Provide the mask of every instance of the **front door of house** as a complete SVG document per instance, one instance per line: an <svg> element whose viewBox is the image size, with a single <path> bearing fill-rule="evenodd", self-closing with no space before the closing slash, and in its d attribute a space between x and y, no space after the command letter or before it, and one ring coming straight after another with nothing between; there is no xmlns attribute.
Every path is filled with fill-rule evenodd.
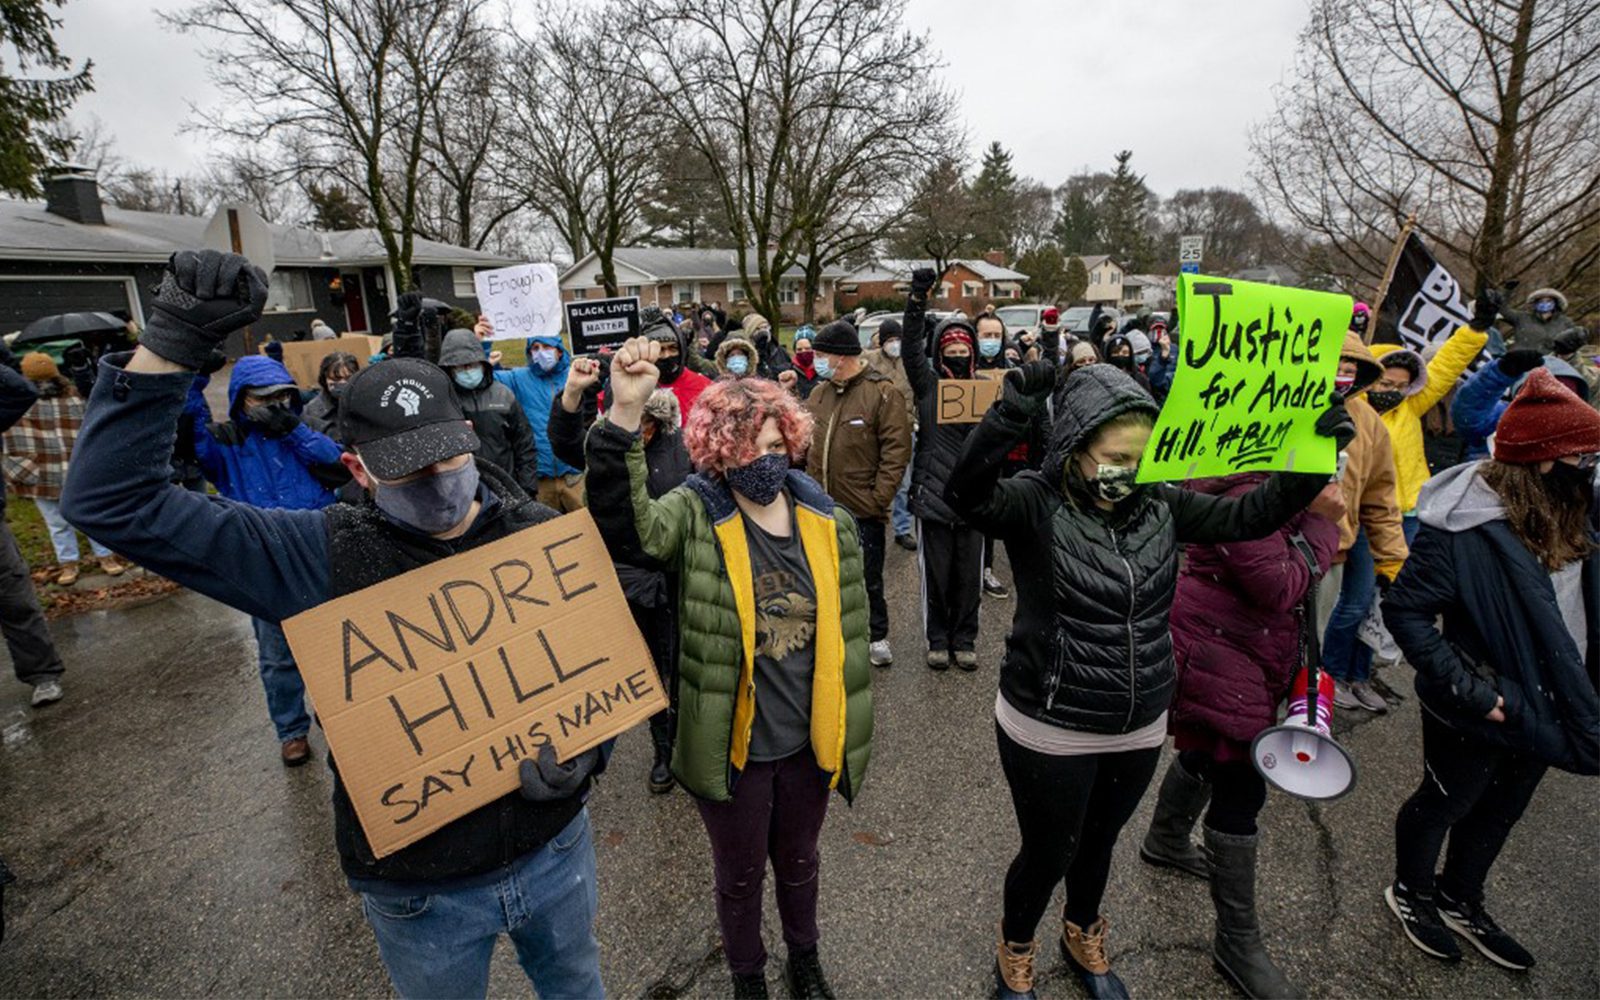
<svg viewBox="0 0 1600 1000"><path fill-rule="evenodd" d="M361 274L357 272L341 273L341 281L345 298L346 326L348 331L354 333L367 332L369 328L364 303Z"/></svg>

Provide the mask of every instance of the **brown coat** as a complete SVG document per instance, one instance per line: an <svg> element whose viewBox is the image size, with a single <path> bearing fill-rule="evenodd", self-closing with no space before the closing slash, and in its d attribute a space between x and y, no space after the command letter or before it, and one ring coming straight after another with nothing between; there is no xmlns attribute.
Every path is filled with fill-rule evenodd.
<svg viewBox="0 0 1600 1000"><path fill-rule="evenodd" d="M888 357L879 347L863 351L862 358L869 368L890 379L896 388L903 396L909 421L914 430L917 419L917 414L914 394L901 359Z"/></svg>
<svg viewBox="0 0 1600 1000"><path fill-rule="evenodd" d="M836 501L860 519L885 520L911 458L912 434L904 399L889 379L868 367L844 384L820 379L804 404L816 420L806 470Z"/></svg>
<svg viewBox="0 0 1600 1000"><path fill-rule="evenodd" d="M1397 497L1397 476L1391 439L1382 418L1360 394L1382 373L1373 354L1358 334L1348 333L1340 356L1356 359L1359 371L1353 397L1347 401L1347 409L1356 427L1357 437L1347 450L1349 459L1341 484L1347 510L1340 527L1339 555L1335 561L1342 562L1360 527L1365 527L1377 571L1393 580L1408 555Z"/></svg>

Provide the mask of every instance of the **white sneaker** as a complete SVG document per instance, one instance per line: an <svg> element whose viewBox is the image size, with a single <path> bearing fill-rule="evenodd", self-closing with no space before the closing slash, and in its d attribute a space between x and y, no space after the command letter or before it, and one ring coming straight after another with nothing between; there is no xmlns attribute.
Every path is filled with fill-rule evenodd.
<svg viewBox="0 0 1600 1000"><path fill-rule="evenodd" d="M872 641L869 646L869 660L875 666L883 667L891 665L893 661L892 653L888 639Z"/></svg>
<svg viewBox="0 0 1600 1000"><path fill-rule="evenodd" d="M1356 698L1349 685L1342 681L1336 681L1335 689L1334 704L1338 708L1350 710L1366 707Z"/></svg>
<svg viewBox="0 0 1600 1000"><path fill-rule="evenodd" d="M30 703L34 707L40 707L61 700L63 696L63 690L61 685L57 680L49 679L34 686Z"/></svg>

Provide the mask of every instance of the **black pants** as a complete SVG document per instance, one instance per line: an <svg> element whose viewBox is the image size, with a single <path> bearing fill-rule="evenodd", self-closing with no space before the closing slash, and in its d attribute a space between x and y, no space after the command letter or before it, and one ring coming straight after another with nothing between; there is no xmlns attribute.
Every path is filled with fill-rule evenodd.
<svg viewBox="0 0 1600 1000"><path fill-rule="evenodd" d="M1449 845L1436 887L1454 900L1475 905L1481 903L1486 875L1501 851L1510 832L1522 816L1546 770L1545 763L1454 729L1422 709L1424 773L1419 789L1403 804L1396 818L1396 879L1408 889L1427 895L1436 889L1435 868L1448 833Z"/></svg>
<svg viewBox="0 0 1600 1000"><path fill-rule="evenodd" d="M857 519L858 532L863 555L865 582L869 607L869 636L871 641L887 639L889 623L883 580L886 538L886 526L883 520Z"/></svg>
<svg viewBox="0 0 1600 1000"><path fill-rule="evenodd" d="M1205 824L1219 832L1241 836L1251 836L1257 833L1256 819L1265 804L1267 793L1266 784L1250 760L1240 760L1217 763L1209 754L1199 750L1186 750L1179 754L1181 764L1188 773L1209 783L1213 789L1205 817Z"/></svg>
<svg viewBox="0 0 1600 1000"><path fill-rule="evenodd" d="M3 505L0 505L0 630L8 647L17 679L31 685L57 678L65 671L45 622L28 566L9 527L3 520Z"/></svg>
<svg viewBox="0 0 1600 1000"><path fill-rule="evenodd" d="M1150 784L1159 756L1159 748L1104 754L1057 756L1038 753L1014 743L997 724L998 753L1010 790L1022 845L1007 873L1004 888L1004 934L1007 941L1031 941L1057 884L1066 881L1065 918L1084 928L1097 920L1116 840Z"/></svg>
<svg viewBox="0 0 1600 1000"><path fill-rule="evenodd" d="M978 632L983 562L983 536L978 530L968 527L957 527L919 518L919 560L921 567L926 637L930 650L974 651Z"/></svg>
<svg viewBox="0 0 1600 1000"><path fill-rule="evenodd" d="M675 717L678 703L677 674L677 627L675 605L670 595L668 603L659 607L645 607L629 602L629 607L649 649L662 685L669 697L669 706L652 716L649 721L653 743L669 750L674 740Z"/></svg>

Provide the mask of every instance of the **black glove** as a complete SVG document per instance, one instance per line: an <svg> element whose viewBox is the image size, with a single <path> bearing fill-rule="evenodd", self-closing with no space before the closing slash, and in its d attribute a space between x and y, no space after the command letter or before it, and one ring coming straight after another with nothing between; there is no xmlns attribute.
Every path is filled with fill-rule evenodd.
<svg viewBox="0 0 1600 1000"><path fill-rule="evenodd" d="M259 319L268 294L267 276L240 255L206 251L178 251L171 256L152 305L152 315L139 343L167 360L191 369L199 369L230 333Z"/></svg>
<svg viewBox="0 0 1600 1000"><path fill-rule="evenodd" d="M595 768L600 759L600 748L596 747L576 756L564 764L558 764L553 746L548 743L541 747L536 758L521 760L519 771L522 797L535 802L550 802L570 797Z"/></svg>
<svg viewBox="0 0 1600 1000"><path fill-rule="evenodd" d="M929 290L934 286L938 279L936 272L931 268L916 268L913 273L911 281L910 292L911 297L915 299L925 299Z"/></svg>
<svg viewBox="0 0 1600 1000"><path fill-rule="evenodd" d="M408 291L400 295L397 301L397 308L395 316L397 323L415 327L421 314L423 301L423 295L416 291Z"/></svg>
<svg viewBox="0 0 1600 1000"><path fill-rule="evenodd" d="M1333 438L1339 451L1345 449L1356 439L1356 430L1353 420L1347 412L1344 397L1338 392L1330 393L1330 403L1328 409L1316 420L1315 429L1319 435Z"/></svg>
<svg viewBox="0 0 1600 1000"><path fill-rule="evenodd" d="M276 403L271 405L250 407L245 410L245 415L263 431L268 437L281 438L291 433L300 425L301 419L288 405Z"/></svg>
<svg viewBox="0 0 1600 1000"><path fill-rule="evenodd" d="M1468 322L1472 328L1485 333L1491 329L1505 301L1503 293L1499 289L1485 288L1478 295L1474 303L1472 319Z"/></svg>
<svg viewBox="0 0 1600 1000"><path fill-rule="evenodd" d="M1380 572L1375 574L1375 582L1380 595L1387 595L1388 592L1393 582L1388 575Z"/></svg>
<svg viewBox="0 0 1600 1000"><path fill-rule="evenodd" d="M265 354L273 360L282 363L283 357L283 348L281 342L274 340L264 345Z"/></svg>
<svg viewBox="0 0 1600 1000"><path fill-rule="evenodd" d="M227 364L227 356L220 350L213 350L205 362L199 369L199 374L208 376L214 374Z"/></svg>
<svg viewBox="0 0 1600 1000"><path fill-rule="evenodd" d="M1578 353L1586 342L1587 338L1583 330L1575 328L1566 331L1556 337L1552 345L1553 353L1564 356L1568 356Z"/></svg>
<svg viewBox="0 0 1600 1000"><path fill-rule="evenodd" d="M70 372L87 370L91 365L89 350L82 343L75 343L63 350L63 361L65 369Z"/></svg>
<svg viewBox="0 0 1600 1000"><path fill-rule="evenodd" d="M1039 360L1028 363L1005 372L1001 401L1005 408L1029 420L1043 412L1047 400L1056 385L1057 369L1050 361Z"/></svg>
<svg viewBox="0 0 1600 1000"><path fill-rule="evenodd" d="M1511 378L1516 379L1543 365L1543 356L1538 350L1530 348L1518 348L1507 351L1497 362L1501 372Z"/></svg>

